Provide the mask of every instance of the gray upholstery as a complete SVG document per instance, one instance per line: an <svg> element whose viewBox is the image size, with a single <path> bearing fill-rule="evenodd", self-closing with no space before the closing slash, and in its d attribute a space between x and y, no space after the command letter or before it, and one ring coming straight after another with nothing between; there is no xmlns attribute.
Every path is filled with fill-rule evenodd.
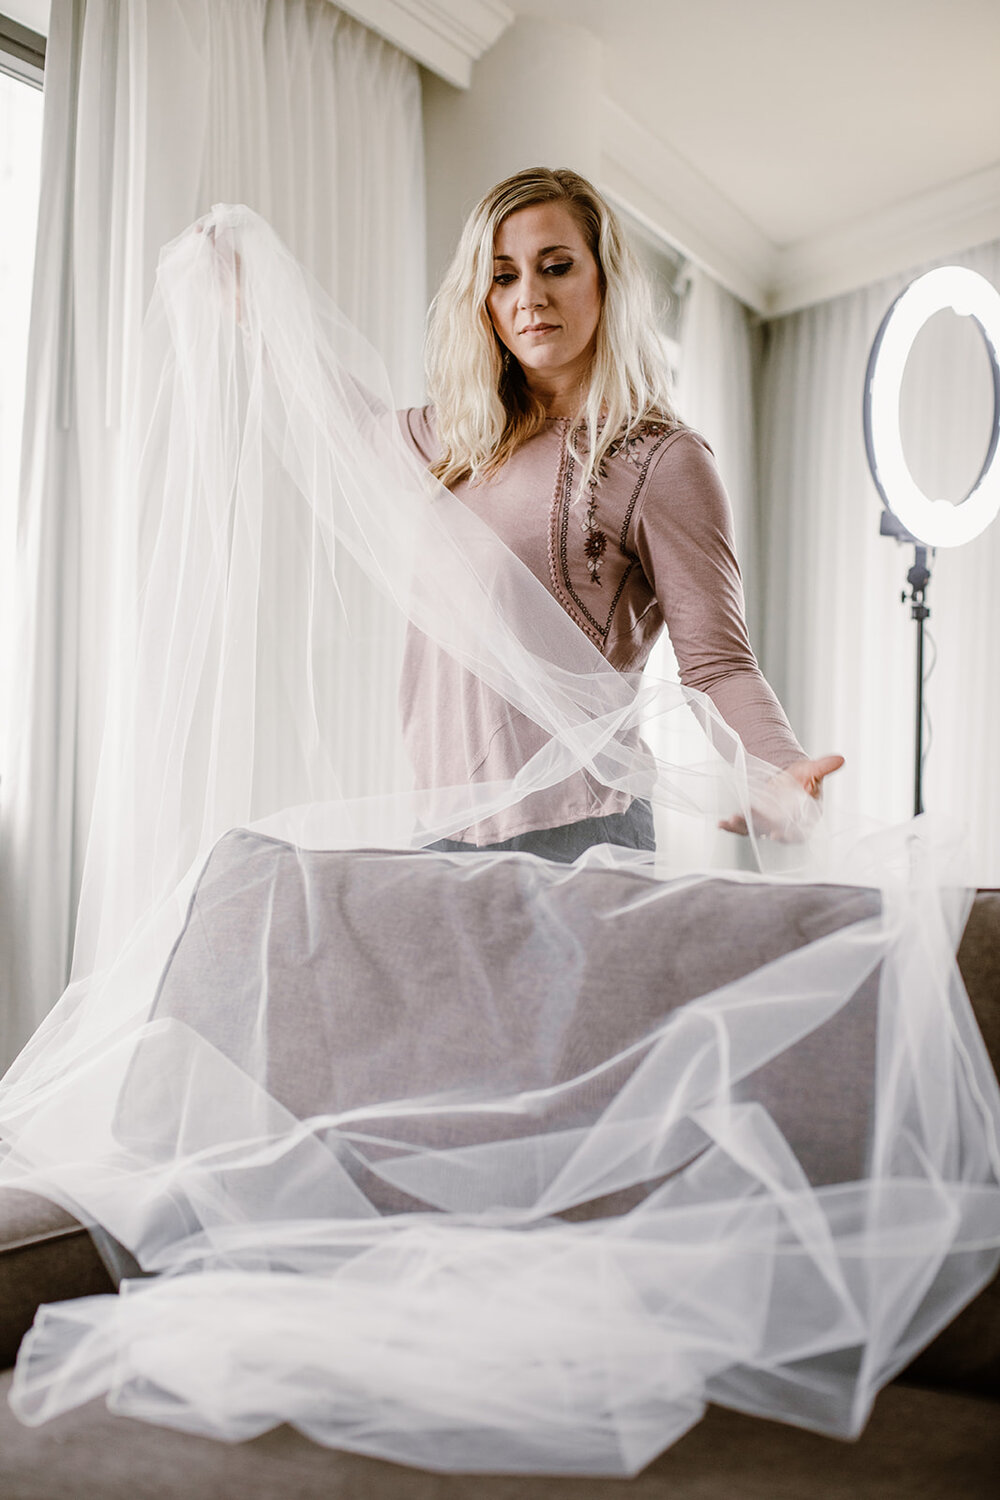
<svg viewBox="0 0 1000 1500"><path fill-rule="evenodd" d="M66 1212L36 1195L5 1187L0 1190L0 1368L13 1365L21 1340L40 1304L114 1290L110 1279L87 1231Z"/></svg>
<svg viewBox="0 0 1000 1500"><path fill-rule="evenodd" d="M487 1055L495 1079L510 1048L510 1030L554 1009L553 993L569 964L578 966L579 997L548 1076L512 1079L516 1089L579 1075L640 1039L682 1004L879 909L877 892L846 887L748 884L720 879L680 886L656 921L639 901L649 888L648 877L627 869L592 868L583 880L567 882L559 866L527 856L498 863L474 878L456 879L453 863L438 856L377 851L309 852L237 829L219 842L202 876L157 997L155 1015L183 1019L239 1064L259 1037L246 1018L256 1012L261 951L268 956L268 1091L298 1117L477 1084ZM753 1096L768 1107L814 1183L849 1180L863 1173L874 1036L874 983L865 986L837 1016L753 1075ZM394 1014L406 1006L427 1018L418 1045L410 1032L395 1046ZM139 1059L133 1084L141 1114L150 1084ZM398 1206L385 1187L366 1183L385 1210ZM128 1129L127 1094L120 1123ZM305 870L311 905L303 902Z"/></svg>
<svg viewBox="0 0 1000 1500"><path fill-rule="evenodd" d="M0 1493L4 1500L616 1500L832 1500L996 1500L1000 1445L996 1403L985 1399L893 1385L881 1394L868 1427L857 1444L843 1443L713 1407L703 1421L634 1480L440 1475L319 1448L286 1426L245 1444L231 1446L112 1416L97 1402L36 1429L21 1428L7 1408L0 1383Z"/></svg>
<svg viewBox="0 0 1000 1500"><path fill-rule="evenodd" d="M1000 1278L994 1280L933 1342L906 1371L907 1379L1000 1397ZM958 952L959 966L994 1068L1000 1073L1000 891L981 891L977 894Z"/></svg>

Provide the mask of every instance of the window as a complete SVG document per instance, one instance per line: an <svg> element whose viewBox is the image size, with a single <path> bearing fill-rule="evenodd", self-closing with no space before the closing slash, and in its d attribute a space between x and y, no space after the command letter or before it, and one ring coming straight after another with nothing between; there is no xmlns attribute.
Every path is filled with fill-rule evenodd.
<svg viewBox="0 0 1000 1500"><path fill-rule="evenodd" d="M12 581L15 558L17 497L25 385L28 328L39 192L42 115L41 79L44 62L44 38L0 14L0 663L4 669L10 661ZM6 702L7 682L0 677L0 702Z"/></svg>
<svg viewBox="0 0 1000 1500"><path fill-rule="evenodd" d="M680 335L686 298L689 286L688 263L686 257L663 240L658 238L621 205L615 204L632 248L649 275L657 302L660 320L658 331L675 383L680 369Z"/></svg>

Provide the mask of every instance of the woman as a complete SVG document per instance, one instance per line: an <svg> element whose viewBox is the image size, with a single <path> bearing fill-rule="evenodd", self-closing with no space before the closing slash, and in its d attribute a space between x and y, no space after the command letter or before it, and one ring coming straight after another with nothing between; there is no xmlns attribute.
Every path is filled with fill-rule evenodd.
<svg viewBox="0 0 1000 1500"><path fill-rule="evenodd" d="M708 443L680 421L672 405L667 368L657 339L649 290L610 207L587 181L572 171L532 168L497 184L473 211L432 310L428 346L430 406L403 412L403 433L430 471L485 520L548 589L618 671L639 673L664 622L669 628L684 686L706 691L750 753L780 768L814 798L843 756L807 757L755 661L747 632L730 508ZM579 775L497 819L431 847L523 849L566 861L599 842L653 849L653 815L646 799L626 797ZM480 695L455 687L450 717L461 716L466 735L450 744L425 723L430 649L422 638L411 635L403 701L412 755L427 786L511 777L538 743L521 722L498 734ZM736 816L721 826L745 834L746 820Z"/></svg>

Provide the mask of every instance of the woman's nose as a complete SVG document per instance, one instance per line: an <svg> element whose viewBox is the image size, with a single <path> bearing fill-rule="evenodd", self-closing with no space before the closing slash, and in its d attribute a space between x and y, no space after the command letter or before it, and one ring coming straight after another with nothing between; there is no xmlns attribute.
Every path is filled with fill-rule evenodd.
<svg viewBox="0 0 1000 1500"><path fill-rule="evenodd" d="M519 290L519 305L526 310L543 304L547 301L544 283L540 277L533 273L528 273L522 277Z"/></svg>

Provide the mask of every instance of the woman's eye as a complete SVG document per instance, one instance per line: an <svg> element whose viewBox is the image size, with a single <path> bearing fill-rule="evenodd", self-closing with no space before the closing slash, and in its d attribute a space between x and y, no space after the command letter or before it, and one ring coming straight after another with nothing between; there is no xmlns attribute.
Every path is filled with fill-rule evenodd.
<svg viewBox="0 0 1000 1500"><path fill-rule="evenodd" d="M499 273L493 277L494 285L503 286L509 285L515 279L513 273Z"/></svg>
<svg viewBox="0 0 1000 1500"><path fill-rule="evenodd" d="M555 263L550 265L545 268L546 274L561 276L565 274L572 268L572 262L568 261L561 263Z"/></svg>

